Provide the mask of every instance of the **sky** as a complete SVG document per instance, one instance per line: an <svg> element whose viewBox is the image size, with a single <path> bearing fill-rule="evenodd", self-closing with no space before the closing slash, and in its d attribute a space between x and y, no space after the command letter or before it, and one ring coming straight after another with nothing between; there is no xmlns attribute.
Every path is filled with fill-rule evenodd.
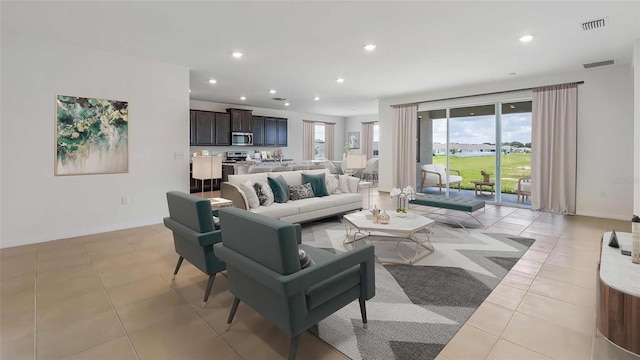
<svg viewBox="0 0 640 360"><path fill-rule="evenodd" d="M473 116L462 118L453 118L450 122L451 127L450 132L450 141L453 142L470 144L495 143L495 115L488 115L486 116ZM518 141L524 144L531 142L531 113L520 113L518 114L512 114L502 115L502 142L509 142ZM433 119L433 142L446 143L446 119Z"/></svg>

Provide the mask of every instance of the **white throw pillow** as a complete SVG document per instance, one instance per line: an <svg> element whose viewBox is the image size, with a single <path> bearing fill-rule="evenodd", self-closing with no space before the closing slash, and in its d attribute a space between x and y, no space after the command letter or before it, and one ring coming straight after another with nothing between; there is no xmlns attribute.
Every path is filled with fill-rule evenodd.
<svg viewBox="0 0 640 360"><path fill-rule="evenodd" d="M337 177L338 176L331 174L333 175L327 175L325 179L325 183L327 190L327 191L330 195L333 194L341 194L340 187L340 183Z"/></svg>
<svg viewBox="0 0 640 360"><path fill-rule="evenodd" d="M348 180L350 176L346 175L339 175L339 191L342 193L350 193L349 184Z"/></svg>
<svg viewBox="0 0 640 360"><path fill-rule="evenodd" d="M253 182L248 180L244 183L240 183L240 188L244 191L248 201L249 208L252 209L258 208L260 206L260 202L257 195L253 185Z"/></svg>

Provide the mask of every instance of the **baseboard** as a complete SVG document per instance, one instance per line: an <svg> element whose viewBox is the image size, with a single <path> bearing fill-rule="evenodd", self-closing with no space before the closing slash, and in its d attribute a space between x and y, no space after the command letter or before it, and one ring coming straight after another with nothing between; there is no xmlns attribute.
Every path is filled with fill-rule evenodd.
<svg viewBox="0 0 640 360"><path fill-rule="evenodd" d="M609 219L628 221L630 221L632 216L631 214L619 214L605 213L594 211L596 212L590 211L576 211L576 215L594 217Z"/></svg>

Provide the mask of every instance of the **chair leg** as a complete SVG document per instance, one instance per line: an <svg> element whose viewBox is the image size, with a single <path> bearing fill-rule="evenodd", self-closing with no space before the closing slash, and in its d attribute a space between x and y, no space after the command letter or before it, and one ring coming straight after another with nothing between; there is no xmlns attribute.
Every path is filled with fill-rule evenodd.
<svg viewBox="0 0 640 360"><path fill-rule="evenodd" d="M288 360L295 360L301 334L299 334L291 338Z"/></svg>
<svg viewBox="0 0 640 360"><path fill-rule="evenodd" d="M368 327L367 323L366 308L365 299L363 298L359 298L360 309L363 323L363 328L367 329Z"/></svg>
<svg viewBox="0 0 640 360"><path fill-rule="evenodd" d="M227 330L229 330L230 326L231 323L234 317L241 299L235 297L230 312L227 322Z"/></svg>
<svg viewBox="0 0 640 360"><path fill-rule="evenodd" d="M206 305L212 288L215 278L216 274L212 274L214 275L210 275L208 281L203 301L202 308L206 308Z"/></svg>
<svg viewBox="0 0 640 360"><path fill-rule="evenodd" d="M182 256L180 256L176 266L174 272L172 279L174 279L178 272L184 259Z"/></svg>

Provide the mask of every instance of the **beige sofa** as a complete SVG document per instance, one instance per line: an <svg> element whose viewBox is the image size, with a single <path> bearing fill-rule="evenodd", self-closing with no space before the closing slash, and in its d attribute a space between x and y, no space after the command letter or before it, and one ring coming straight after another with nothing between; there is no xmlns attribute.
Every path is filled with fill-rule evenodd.
<svg viewBox="0 0 640 360"><path fill-rule="evenodd" d="M221 183L221 197L234 201L234 206L281 220L294 223L304 222L356 210L363 209L363 196L357 192L359 178L349 176L348 180L350 193L336 194L323 197L317 197L292 201L285 203L275 203L269 206L261 206L249 210L248 202L245 194L238 185L249 180L253 182L260 181L268 182L267 178L282 176L289 185L302 185L302 173L309 174L325 173L327 177L331 175L328 169L320 169L318 170L307 170L236 175L230 175L227 182Z"/></svg>

